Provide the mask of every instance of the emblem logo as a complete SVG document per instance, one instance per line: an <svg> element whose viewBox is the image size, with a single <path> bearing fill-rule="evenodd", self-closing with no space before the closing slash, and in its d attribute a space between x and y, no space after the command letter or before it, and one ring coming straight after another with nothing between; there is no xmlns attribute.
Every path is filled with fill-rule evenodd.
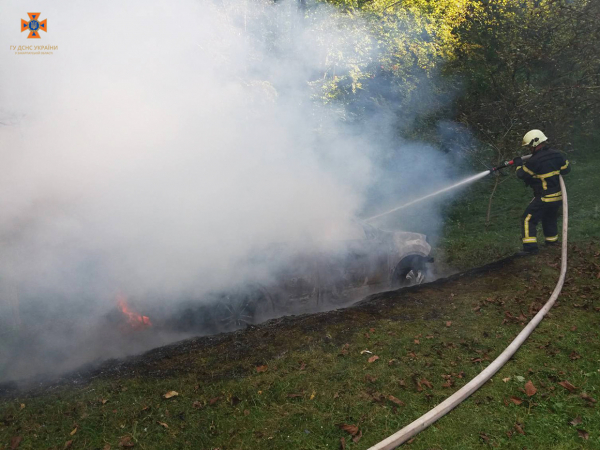
<svg viewBox="0 0 600 450"><path fill-rule="evenodd" d="M27 13L30 19L29 21L21 19L21 32L29 29L28 39L32 38L39 39L40 37L39 31L42 30L47 33L47 18L40 22L39 19L40 13Z"/></svg>

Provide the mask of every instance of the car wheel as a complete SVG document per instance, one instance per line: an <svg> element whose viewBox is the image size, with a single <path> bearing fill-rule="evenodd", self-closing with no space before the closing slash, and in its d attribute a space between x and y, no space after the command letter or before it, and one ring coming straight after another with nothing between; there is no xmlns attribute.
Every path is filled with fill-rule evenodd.
<svg viewBox="0 0 600 450"><path fill-rule="evenodd" d="M273 302L270 296L265 290L258 286L244 286L229 292L219 295L214 305L212 315L214 324L221 331L229 331L245 327L271 318L273 314Z"/></svg>
<svg viewBox="0 0 600 450"><path fill-rule="evenodd" d="M398 288L419 285L426 281L428 274L428 268L426 263L427 259L419 255L410 255L412 256L405 257L396 267L393 273L391 283L393 288Z"/></svg>

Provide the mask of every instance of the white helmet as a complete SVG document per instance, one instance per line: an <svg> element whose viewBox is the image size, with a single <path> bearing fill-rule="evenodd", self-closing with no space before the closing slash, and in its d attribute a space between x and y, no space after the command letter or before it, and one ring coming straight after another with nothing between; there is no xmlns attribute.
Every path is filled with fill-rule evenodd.
<svg viewBox="0 0 600 450"><path fill-rule="evenodd" d="M522 146L536 147L542 143L548 140L542 131L535 129L526 133L523 139Z"/></svg>

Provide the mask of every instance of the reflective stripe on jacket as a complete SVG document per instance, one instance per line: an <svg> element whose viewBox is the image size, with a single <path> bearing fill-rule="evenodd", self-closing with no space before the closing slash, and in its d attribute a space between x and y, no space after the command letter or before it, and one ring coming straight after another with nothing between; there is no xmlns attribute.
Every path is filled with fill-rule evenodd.
<svg viewBox="0 0 600 450"><path fill-rule="evenodd" d="M559 178L559 175L564 175L570 172L570 167L569 162L561 153L546 146L534 153L532 157L524 163L524 165L516 168L516 172L517 176L533 189L535 197L539 197L545 202L553 202L562 200Z"/></svg>

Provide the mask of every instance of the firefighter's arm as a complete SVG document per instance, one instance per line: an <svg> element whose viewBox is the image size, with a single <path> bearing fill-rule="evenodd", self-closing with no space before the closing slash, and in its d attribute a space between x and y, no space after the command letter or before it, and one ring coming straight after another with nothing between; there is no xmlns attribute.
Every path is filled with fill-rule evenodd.
<svg viewBox="0 0 600 450"><path fill-rule="evenodd" d="M522 179L525 183L527 185L529 185L530 181L534 178L532 176L536 174L528 168L527 168L526 164L521 163L523 164L516 167L516 174L518 178Z"/></svg>
<svg viewBox="0 0 600 450"><path fill-rule="evenodd" d="M563 163L560 168L560 173L561 175L565 175L569 173L571 169L570 162L563 157Z"/></svg>

